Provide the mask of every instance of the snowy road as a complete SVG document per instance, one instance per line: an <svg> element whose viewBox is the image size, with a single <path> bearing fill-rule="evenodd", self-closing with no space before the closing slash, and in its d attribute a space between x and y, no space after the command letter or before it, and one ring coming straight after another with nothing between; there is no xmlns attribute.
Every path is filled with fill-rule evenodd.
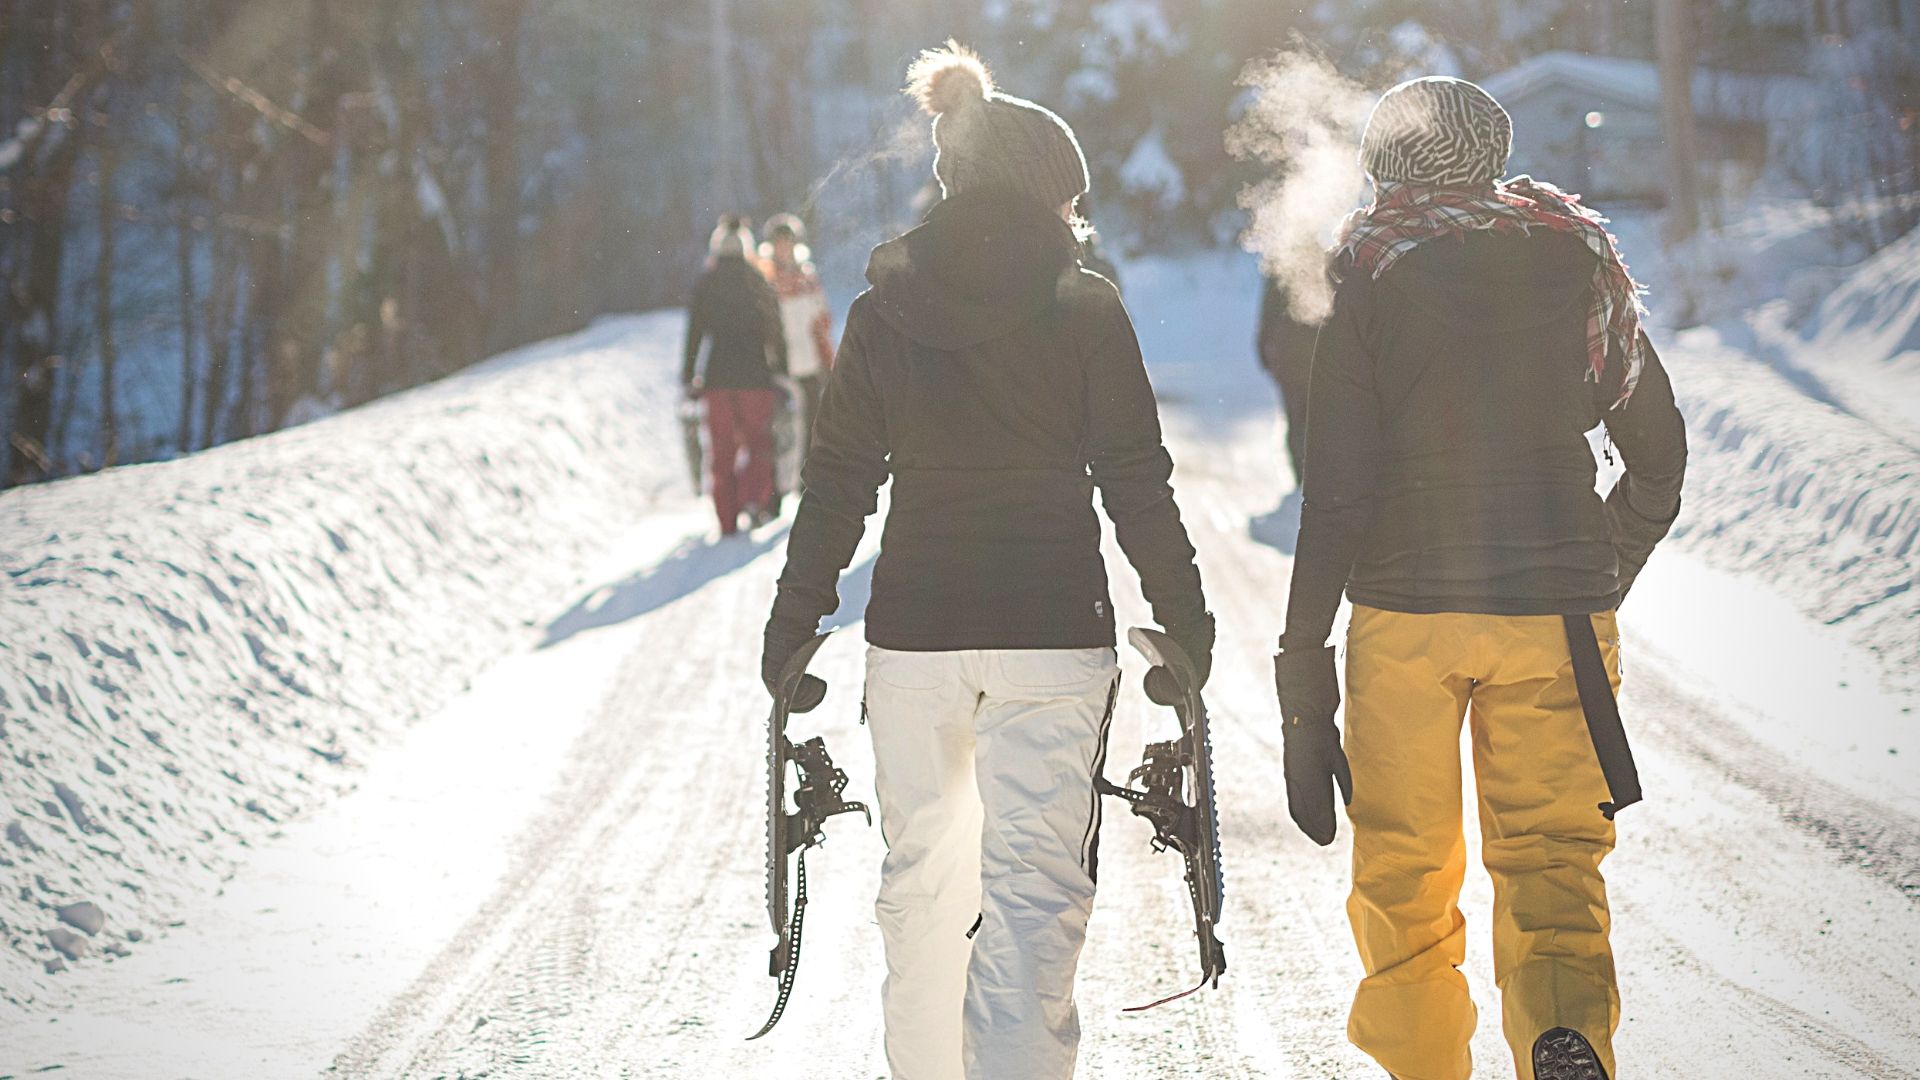
<svg viewBox="0 0 1920 1080"><path fill-rule="evenodd" d="M722 544L692 499L651 521L608 567L603 584L553 620L543 649L504 662L370 771L360 791L288 830L185 926L124 962L78 973L81 1005L6 1032L0 1078L57 1065L86 1077L884 1077L876 1002L882 965L869 907L881 851L878 831L841 816L810 861L812 898L798 991L783 1023L766 1041L744 1043L772 1003L762 902L762 695L757 682L757 638L784 550L784 524ZM1920 820L1906 791L1847 782L1847 768L1816 768L1754 731L1772 723L1701 677L1687 640L1648 647L1628 606L1626 707L1649 799L1622 816L1620 850L1608 864L1625 1013L1617 1048L1628 1077L1920 1077ZM1347 838L1323 851L1296 834L1285 817L1267 659L1290 567L1266 390L1239 356L1215 368L1176 362L1156 371L1180 468L1176 482L1223 634L1211 688L1226 852L1228 974L1220 988L1138 1016L1119 1011L1184 986L1195 968L1177 859L1148 850L1146 826L1110 806L1102 841L1102 887L1080 973L1084 1077L1375 1077L1377 1070L1343 1040L1346 999L1358 974L1343 915ZM816 662L834 690L794 731L824 734L859 798L871 800L872 755L858 721L859 626L850 624ZM1485 930L1491 895L1484 874L1470 874L1464 906L1474 927L1468 971L1483 1012L1475 1056L1489 1078L1513 1075L1499 1032ZM1113 729L1110 774L1119 776L1172 721L1139 693L1139 657L1122 655L1128 674ZM1120 618L1141 621L1145 606L1113 553ZM872 540L842 588L857 613ZM1668 568L1680 604L1691 578Z"/></svg>

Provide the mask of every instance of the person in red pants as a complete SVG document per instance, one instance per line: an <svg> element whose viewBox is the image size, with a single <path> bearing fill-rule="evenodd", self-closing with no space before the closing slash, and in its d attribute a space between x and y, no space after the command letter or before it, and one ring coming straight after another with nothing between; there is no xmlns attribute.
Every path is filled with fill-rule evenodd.
<svg viewBox="0 0 1920 1080"><path fill-rule="evenodd" d="M737 533L742 512L755 527L773 518L774 464L772 421L775 405L774 374L785 372L787 347L776 294L760 269L747 259L756 248L747 222L736 215L723 216L711 239L709 265L696 284L691 298L681 380L688 396L704 401L708 434L712 494L722 536Z"/></svg>

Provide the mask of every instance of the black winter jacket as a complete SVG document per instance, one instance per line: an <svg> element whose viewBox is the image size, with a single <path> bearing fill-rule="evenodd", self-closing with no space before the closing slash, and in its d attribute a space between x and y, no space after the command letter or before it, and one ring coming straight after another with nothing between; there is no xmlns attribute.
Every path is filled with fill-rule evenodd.
<svg viewBox="0 0 1920 1080"><path fill-rule="evenodd" d="M818 416L771 626L812 628L837 606L836 577L849 564L881 485L892 477L891 502L866 614L869 643L902 651L1113 646L1114 626L1093 502L1095 488L1161 625L1178 635L1207 618L1193 552L1174 502L1154 398L1130 321L1113 285L1077 264L1073 236L1061 219L1023 201L968 193L939 204L920 227L874 250L867 273L871 288L854 302Z"/></svg>
<svg viewBox="0 0 1920 1080"><path fill-rule="evenodd" d="M1591 613L1615 607L1678 512L1686 452L1684 428L1666 372L1651 349L1637 390L1626 406L1611 410L1623 361L1609 365L1610 386L1587 380L1585 325L1596 258L1577 237L1541 230L1529 236L1477 232L1421 245L1375 281L1362 272L1345 275L1313 355L1303 512L1283 644L1288 648L1318 646L1328 637L1343 588L1355 603L1402 612L1460 612L1522 615ZM1628 471L1605 501L1595 492L1596 468L1586 433L1604 421Z"/></svg>
<svg viewBox="0 0 1920 1080"><path fill-rule="evenodd" d="M786 369L786 341L779 314L777 294L761 272L741 256L721 257L697 280L691 301L682 372L682 385L692 385L698 370L702 387L711 389L764 389L773 387L773 374ZM711 339L703 370L699 365L702 342Z"/></svg>

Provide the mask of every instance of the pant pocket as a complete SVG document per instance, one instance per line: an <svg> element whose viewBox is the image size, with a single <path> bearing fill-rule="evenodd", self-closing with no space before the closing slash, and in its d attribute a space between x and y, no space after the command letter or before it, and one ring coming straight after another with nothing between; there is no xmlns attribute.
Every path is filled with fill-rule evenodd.
<svg viewBox="0 0 1920 1080"><path fill-rule="evenodd" d="M867 673L869 681L876 681L894 689L917 691L935 690L945 684L951 660L948 653L915 653L869 647L867 661Z"/></svg>

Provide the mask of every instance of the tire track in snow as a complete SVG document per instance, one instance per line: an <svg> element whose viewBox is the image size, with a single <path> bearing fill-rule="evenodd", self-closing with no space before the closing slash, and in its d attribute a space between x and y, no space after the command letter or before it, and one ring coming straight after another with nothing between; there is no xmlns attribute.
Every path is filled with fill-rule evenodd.
<svg viewBox="0 0 1920 1080"><path fill-rule="evenodd" d="M521 853L499 887L426 970L335 1063L334 1072L346 1075L433 1075L424 1064L458 1043L480 1045L530 1039L542 1020L591 988L571 986L557 976L566 964L530 964L529 950L557 934L592 942L592 929L579 929L583 880L590 879L599 856L634 819L645 820L651 793L643 787L654 776L649 766L678 759L698 730L696 725L648 725L634 704L690 695L713 675L704 664L684 661L662 669L653 653L632 655L588 731L578 739L554 806L516 840ZM512 995L517 971L534 975L524 992ZM502 1026L477 1038L496 1018ZM498 1003L504 993L513 997L503 1006Z"/></svg>

